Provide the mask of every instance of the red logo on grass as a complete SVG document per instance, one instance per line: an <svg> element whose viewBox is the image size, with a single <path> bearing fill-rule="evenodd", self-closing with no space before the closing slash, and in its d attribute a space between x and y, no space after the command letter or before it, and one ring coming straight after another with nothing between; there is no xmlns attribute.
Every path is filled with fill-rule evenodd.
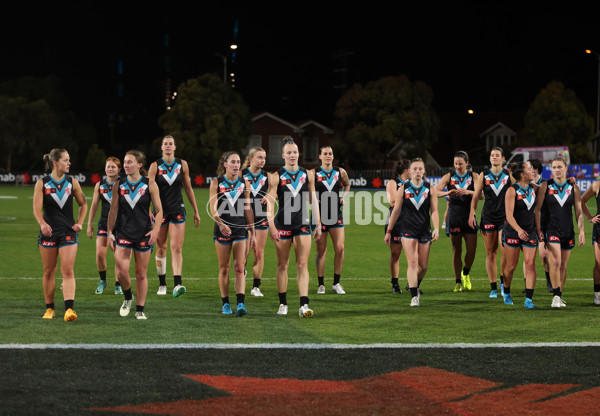
<svg viewBox="0 0 600 416"><path fill-rule="evenodd" d="M157 402L138 405L85 409L90 410L129 413L171 415L212 415L223 414L270 415L293 414L293 409L306 408L319 415L370 415L374 414L405 415L437 415L441 414L458 415L498 415L521 414L545 416L551 414L589 414L597 405L598 387L586 390L574 390L580 386L573 384L528 384L504 388L503 384L483 379L426 367L419 367L361 379L334 381L330 380L264 379L260 378L204 375L183 375L188 378L224 392L225 396L183 400L172 402ZM567 393L572 388L574 393Z"/></svg>

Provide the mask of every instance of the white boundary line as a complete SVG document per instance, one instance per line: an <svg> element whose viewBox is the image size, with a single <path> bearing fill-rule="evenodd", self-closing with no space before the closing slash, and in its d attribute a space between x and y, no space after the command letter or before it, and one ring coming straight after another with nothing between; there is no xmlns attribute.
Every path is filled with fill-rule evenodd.
<svg viewBox="0 0 600 416"><path fill-rule="evenodd" d="M535 347L552 348L575 347L600 347L600 342L543 342L539 343L433 343L425 344L405 343L346 344L316 343L270 343L248 344L231 344L221 343L211 344L193 343L171 344L0 344L0 350L14 349L21 350L67 349L100 350L132 350L155 349L309 349L313 350L320 349L433 349L455 348L472 349L499 348L524 348Z"/></svg>

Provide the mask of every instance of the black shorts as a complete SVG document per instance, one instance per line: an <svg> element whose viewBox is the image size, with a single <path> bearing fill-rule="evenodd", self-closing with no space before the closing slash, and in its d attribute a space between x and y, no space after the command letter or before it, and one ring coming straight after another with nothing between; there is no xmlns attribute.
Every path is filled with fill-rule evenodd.
<svg viewBox="0 0 600 416"><path fill-rule="evenodd" d="M594 244L600 244L600 226L594 224L592 234L592 239L591 243Z"/></svg>
<svg viewBox="0 0 600 416"><path fill-rule="evenodd" d="M400 223L398 220L391 231L391 237L390 242L394 244L401 244L401 240L402 234L400 230ZM388 225L387 223L385 226L385 233L387 233Z"/></svg>
<svg viewBox="0 0 600 416"><path fill-rule="evenodd" d="M560 244L561 250L571 250L575 247L574 232L568 237L561 237L551 231L544 234L544 238L546 243L553 244Z"/></svg>
<svg viewBox="0 0 600 416"><path fill-rule="evenodd" d="M186 221L186 212L184 208L182 208L182 209L176 212L165 213L163 218L162 221L161 226L164 226L172 223L173 224L184 224Z"/></svg>
<svg viewBox="0 0 600 416"><path fill-rule="evenodd" d="M78 234L74 231L69 231L64 233L53 233L51 237L46 237L40 232L38 239L38 246L46 248L59 248L70 245L78 244Z"/></svg>
<svg viewBox="0 0 600 416"><path fill-rule="evenodd" d="M262 219L263 218L256 220L255 221L254 226L255 230L268 230L269 228L268 220L266 218Z"/></svg>
<svg viewBox="0 0 600 416"><path fill-rule="evenodd" d="M480 229L482 233L493 232L500 232L504 229L505 220L496 220L488 218L484 218L483 215L481 218L481 222L479 226L479 230Z"/></svg>
<svg viewBox="0 0 600 416"><path fill-rule="evenodd" d="M98 223L97 227L97 231L96 235L99 237L107 237L108 233L107 232L107 225L106 221L102 220L99 220Z"/></svg>
<svg viewBox="0 0 600 416"><path fill-rule="evenodd" d="M224 245L230 245L238 241L243 241L248 239L248 228L245 226L237 226L229 225L231 232L230 236L226 236L221 233L216 223L215 225L213 235L213 240L218 243Z"/></svg>
<svg viewBox="0 0 600 416"><path fill-rule="evenodd" d="M136 240L130 239L125 236L115 235L115 244L120 247L131 249L135 251L142 252L152 251L153 245L149 243L150 235L145 236L140 240Z"/></svg>
<svg viewBox="0 0 600 416"><path fill-rule="evenodd" d="M344 228L344 224L343 220L337 220L339 221L335 224L329 225L322 224L321 227L322 234L323 233L328 232L328 230L338 228Z"/></svg>
<svg viewBox="0 0 600 416"><path fill-rule="evenodd" d="M471 228L468 222L468 218L464 218L464 217L456 219L450 218L450 215L448 215L448 222L446 231L450 235L475 234L478 232L478 228Z"/></svg>
<svg viewBox="0 0 600 416"><path fill-rule="evenodd" d="M426 244L430 242L432 238L431 231L429 228L416 232L415 232L404 230L406 231L401 233L401 238L412 239L417 239L420 245L421 244Z"/></svg>
<svg viewBox="0 0 600 416"><path fill-rule="evenodd" d="M278 232L280 240L288 240L293 238L297 236L307 235L311 236L311 227L307 225L308 226L303 226L296 228L288 228L286 229L282 228L278 228Z"/></svg>
<svg viewBox="0 0 600 416"><path fill-rule="evenodd" d="M521 240L519 237L517 232L510 227L507 227L504 231L502 237L502 241L503 245L510 247L517 248L521 247L538 248L538 239L536 231L534 230L528 232L528 241Z"/></svg>

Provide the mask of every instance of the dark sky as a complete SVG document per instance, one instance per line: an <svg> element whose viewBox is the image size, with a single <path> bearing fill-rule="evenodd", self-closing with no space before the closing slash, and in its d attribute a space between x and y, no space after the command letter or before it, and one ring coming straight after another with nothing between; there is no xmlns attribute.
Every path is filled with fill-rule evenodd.
<svg viewBox="0 0 600 416"><path fill-rule="evenodd" d="M552 9L547 2L539 8L508 2L497 5L455 1L441 7L430 5L406 6L399 2L397 11L390 10L389 3L362 3L358 6L322 11L317 3L286 3L286 7L220 8L192 2L166 2L161 8L140 2L106 2L80 1L47 3L41 8L14 6L2 26L2 66L0 81L24 75L59 75L74 107L82 117L102 126L108 113L114 110L117 88L117 61L123 59L126 111L133 117L147 117L155 123L154 115L164 99L165 55L169 56L173 86L207 72L223 73L222 61L214 53L224 53L234 34L234 23L238 21L237 88L253 112L266 110L291 121L309 118L329 124L339 91L332 87L344 82L338 70L342 64L331 57L341 51L351 52L347 64L347 84L364 83L386 76L406 75L413 81L422 80L433 88L435 109L441 112L461 112L473 107L476 111L521 111L526 109L536 94L552 80L558 80L573 89L591 113L595 113L597 94L598 60L584 53L585 48L600 49L597 14L573 3ZM164 47L164 34L169 33L169 50Z"/></svg>

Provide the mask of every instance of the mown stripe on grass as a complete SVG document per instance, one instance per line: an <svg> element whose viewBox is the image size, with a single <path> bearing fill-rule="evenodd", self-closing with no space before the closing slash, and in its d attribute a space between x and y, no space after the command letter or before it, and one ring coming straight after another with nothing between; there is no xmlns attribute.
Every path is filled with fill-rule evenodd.
<svg viewBox="0 0 600 416"><path fill-rule="evenodd" d="M12 349L23 350L30 349L34 350L51 349L74 349L97 350L107 350L111 349L120 350L165 349L388 349L411 348L415 349L438 348L454 348L473 349L496 348L511 348L538 347L542 348L553 347L559 348L568 347L600 347L600 342L541 342L539 343L425 343L421 344L413 343L385 343L363 344L315 343L276 343L238 344L216 343L212 344L196 343L166 344L47 344L0 344L0 348L5 350Z"/></svg>
<svg viewBox="0 0 600 416"><path fill-rule="evenodd" d="M349 277L344 277L344 281L382 281L382 278ZM0 276L0 280L24 280L41 279L41 273L40 276L32 277L28 277L22 276L14 277ZM184 280L195 281L218 280L218 277L212 277L186 277ZM569 277L569 281L592 281L593 277ZM426 279L430 281L449 281L453 279L446 277L432 277ZM100 280L97 276L93 277L76 277L76 280ZM473 278L472 276L471 281L488 281L488 277ZM262 277L262 280L277 280L273 277ZM288 280L297 280L296 276L290 276ZM252 277L248 275L245 280L252 281ZM62 280L62 277L56 275L56 280ZM488 291L490 290L486 287Z"/></svg>

